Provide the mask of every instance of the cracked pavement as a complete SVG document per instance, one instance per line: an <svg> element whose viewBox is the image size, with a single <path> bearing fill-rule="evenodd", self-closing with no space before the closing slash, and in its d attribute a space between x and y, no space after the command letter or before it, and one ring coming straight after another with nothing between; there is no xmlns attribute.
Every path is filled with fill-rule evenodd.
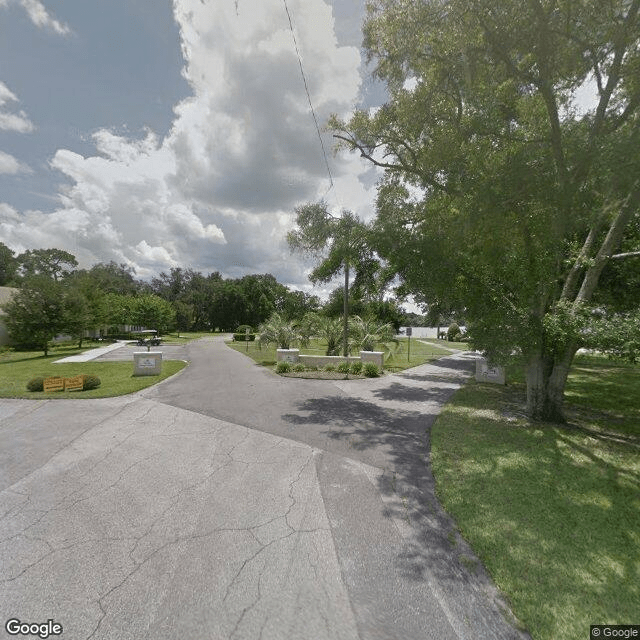
<svg viewBox="0 0 640 640"><path fill-rule="evenodd" d="M225 346L220 339L207 338L186 346L191 365L177 376L132 396L99 400L0 400L0 564L0 609L4 622L10 618L39 623L52 619L64 626L61 637L75 640L130 639L329 640L518 639L527 637L510 622L506 605L436 499L428 459L430 426L443 403L472 370L471 356L455 356L396 375L372 380L321 381L280 378Z"/></svg>

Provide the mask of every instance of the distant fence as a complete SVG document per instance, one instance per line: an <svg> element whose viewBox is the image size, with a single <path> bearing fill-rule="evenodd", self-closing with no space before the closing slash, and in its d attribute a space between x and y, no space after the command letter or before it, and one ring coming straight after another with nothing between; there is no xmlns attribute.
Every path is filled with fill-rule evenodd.
<svg viewBox="0 0 640 640"><path fill-rule="evenodd" d="M412 338L428 338L435 339L438 337L437 333L439 328L435 327L412 327ZM402 336L406 336L406 331L407 327L401 327L398 335ZM448 328L448 325L441 325L440 328L440 332L446 332ZM462 326L460 327L463 332L466 331L466 327Z"/></svg>

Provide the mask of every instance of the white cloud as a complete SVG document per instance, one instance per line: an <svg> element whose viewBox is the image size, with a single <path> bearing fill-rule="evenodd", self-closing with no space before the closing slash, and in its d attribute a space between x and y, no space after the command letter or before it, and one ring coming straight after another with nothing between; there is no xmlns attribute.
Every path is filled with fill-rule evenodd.
<svg viewBox="0 0 640 640"><path fill-rule="evenodd" d="M17 101L17 98L14 93L10 91L4 83L0 82L0 107L4 106L7 102L12 101Z"/></svg>
<svg viewBox="0 0 640 640"><path fill-rule="evenodd" d="M23 172L30 172L29 167L21 163L13 156L0 150L0 174L15 174Z"/></svg>
<svg viewBox="0 0 640 640"><path fill-rule="evenodd" d="M23 110L18 113L7 113L3 108L10 102L17 102L18 100L16 96L4 83L0 82L0 130L14 131L24 133L33 131L34 127Z"/></svg>
<svg viewBox="0 0 640 640"><path fill-rule="evenodd" d="M13 2L15 4L19 4L26 12L33 24L40 28L48 29L60 35L67 35L71 33L69 26L60 22L51 16L43 4L38 0L0 0L0 7L6 7Z"/></svg>
<svg viewBox="0 0 640 640"><path fill-rule="evenodd" d="M113 260L131 265L141 277L177 265L203 270L216 270L233 277L251 272L270 272L282 281L305 288L308 266L288 249L285 238L293 223L295 206L324 196L330 184L281 0L241 0L237 13L233 2L203 2L199 0L173 0L174 14L180 33L185 64L183 72L194 94L174 107L175 117L171 130L162 140L149 130L138 139L123 137L105 129L95 133L96 156L85 157L64 148L57 151L50 163L68 182L60 191L61 207L52 213L28 212L2 227L8 244L32 247L57 245L75 253L82 263ZM336 40L331 9L326 0L288 0L312 99L321 126L333 111L344 117L353 109L360 89L360 55L357 47L340 47ZM350 156L331 157L331 134L322 133L336 185L326 196L333 206L350 208L365 217L371 216L375 176L361 159Z"/></svg>

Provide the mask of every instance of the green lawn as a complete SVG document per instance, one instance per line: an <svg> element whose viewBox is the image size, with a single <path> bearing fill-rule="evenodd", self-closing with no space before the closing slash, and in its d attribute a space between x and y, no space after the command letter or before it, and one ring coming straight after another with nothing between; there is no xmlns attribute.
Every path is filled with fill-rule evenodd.
<svg viewBox="0 0 640 640"><path fill-rule="evenodd" d="M3 351L0 355L0 398L96 398L117 396L135 392L159 382L176 373L187 365L183 361L164 361L162 365L162 375L133 377L133 362L93 362L53 364L54 360L80 353L88 349L79 349L75 346L58 346L51 349L45 359L42 351L34 352ZM72 377L81 374L97 375L101 381L101 387L88 391L65 391L52 393L30 392L26 389L27 381L36 376L51 377L55 376ZM89 349L97 345L89 344Z"/></svg>
<svg viewBox="0 0 640 640"><path fill-rule="evenodd" d="M589 624L638 623L640 612L640 366L617 364L598 357L578 357L567 385L567 424L531 424L523 417L524 385L520 379L506 387L471 382L457 393L439 417L432 431L432 461L438 496L510 602L515 613L536 640L581 640L589 636Z"/></svg>
<svg viewBox="0 0 640 640"><path fill-rule="evenodd" d="M429 338L419 338L419 340L425 341L431 343L435 345L441 345L442 347L446 347L450 349L455 349L465 351L472 349L469 342L452 342L444 340ZM412 345L414 340L417 340L412 338Z"/></svg>
<svg viewBox="0 0 640 640"><path fill-rule="evenodd" d="M407 359L407 339L402 338L398 349L389 357L385 361L384 368L389 371L399 371L422 364L449 354L450 352L439 348L434 344L424 344L412 338L410 350L410 360ZM272 366L276 364L276 346L272 345L260 347L257 341L248 343L231 341L226 343L232 348L247 355L259 364L266 366ZM312 339L308 347L300 348L300 354L317 355L326 355L326 342L318 339Z"/></svg>

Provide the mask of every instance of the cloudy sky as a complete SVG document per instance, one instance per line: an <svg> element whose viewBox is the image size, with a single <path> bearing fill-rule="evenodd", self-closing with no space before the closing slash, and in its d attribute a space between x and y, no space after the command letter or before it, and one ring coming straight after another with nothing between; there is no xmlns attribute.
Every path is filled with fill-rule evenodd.
<svg viewBox="0 0 640 640"><path fill-rule="evenodd" d="M177 265L205 272L219 271L228 278L253 273L270 273L289 286L309 290L308 265L290 253L284 237L293 224L295 206L325 197L336 211L346 207L370 219L377 174L358 156L333 153L331 134L322 134L334 183L332 188L304 88L284 0L0 0L0 240L19 253L27 249L57 247L74 253L83 267L110 259L133 267L139 277L146 278ZM287 0L318 121L323 126L331 113L346 115L356 106L375 106L384 98L383 88L372 83L360 52L364 0Z"/></svg>

